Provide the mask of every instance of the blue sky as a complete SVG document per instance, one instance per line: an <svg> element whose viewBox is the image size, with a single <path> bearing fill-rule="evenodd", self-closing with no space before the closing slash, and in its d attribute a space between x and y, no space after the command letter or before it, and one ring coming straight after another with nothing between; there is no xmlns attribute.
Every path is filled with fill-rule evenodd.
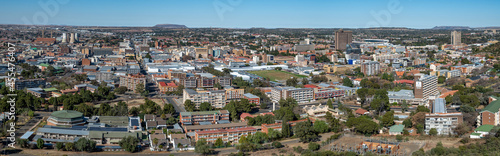
<svg viewBox="0 0 500 156"><path fill-rule="evenodd" d="M474 1L452 0L355 0L351 1L317 0L180 0L176 1L166 0L23 0L1 0L0 11L0 24L47 24L70 25L107 26L152 26L156 24L181 24L191 27L214 27L237 28L263 27L268 28L354 28L375 27L379 26L390 27L430 28L436 26L469 26L473 27L494 26L500 26L500 0L478 0Z"/></svg>

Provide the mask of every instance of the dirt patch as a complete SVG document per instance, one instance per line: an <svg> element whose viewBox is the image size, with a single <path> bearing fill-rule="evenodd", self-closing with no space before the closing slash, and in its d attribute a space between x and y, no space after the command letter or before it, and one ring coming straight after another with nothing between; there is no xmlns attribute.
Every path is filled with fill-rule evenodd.
<svg viewBox="0 0 500 156"><path fill-rule="evenodd" d="M127 101L122 101L125 102L127 104L129 109L131 109L133 107L138 107L146 102L145 101L144 99L132 99ZM152 101L156 103L162 107L163 109L164 103L162 99L149 99ZM117 102L110 103L111 106L113 106L117 104L119 102Z"/></svg>

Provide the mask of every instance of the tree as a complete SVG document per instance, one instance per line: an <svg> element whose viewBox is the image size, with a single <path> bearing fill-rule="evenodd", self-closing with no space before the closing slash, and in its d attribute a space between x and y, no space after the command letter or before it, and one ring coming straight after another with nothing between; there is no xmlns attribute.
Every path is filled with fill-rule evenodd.
<svg viewBox="0 0 500 156"><path fill-rule="evenodd" d="M222 147L224 144L222 138L219 137L219 139L218 137L214 144L215 147Z"/></svg>
<svg viewBox="0 0 500 156"><path fill-rule="evenodd" d="M418 108L416 110L417 114L419 112L425 112L429 113L430 111L430 109L429 109L424 106L420 105L416 107Z"/></svg>
<svg viewBox="0 0 500 156"><path fill-rule="evenodd" d="M196 143L195 148L195 152L198 153L199 153L203 155L207 155L212 153L212 151L211 150L207 144L207 143L205 139L199 139Z"/></svg>
<svg viewBox="0 0 500 156"><path fill-rule="evenodd" d="M187 111L192 112L195 110L195 104L190 101L192 100L187 100L184 102L184 106Z"/></svg>
<svg viewBox="0 0 500 156"><path fill-rule="evenodd" d="M268 138L272 141L279 139L282 137L280 131L275 130L271 128L268 128Z"/></svg>
<svg viewBox="0 0 500 156"><path fill-rule="evenodd" d="M21 139L18 141L18 145L19 144L21 148L27 148L29 144L28 145L28 140L26 139Z"/></svg>
<svg viewBox="0 0 500 156"><path fill-rule="evenodd" d="M314 129L313 125L311 121L307 120L308 121L297 123L294 127L294 136L297 136L300 140L302 142L310 142L318 140L319 138L316 131L314 131Z"/></svg>
<svg viewBox="0 0 500 156"><path fill-rule="evenodd" d="M124 137L123 139L119 141L119 146L129 152L134 153L132 152L136 152L140 149L137 146L140 140L136 137L132 136L126 136L128 137Z"/></svg>
<svg viewBox="0 0 500 156"><path fill-rule="evenodd" d="M276 148L280 148L284 146L280 143L282 142L274 141L272 144L273 147Z"/></svg>
<svg viewBox="0 0 500 156"><path fill-rule="evenodd" d="M200 104L200 111L209 111L213 110L212 105L211 104L207 102L204 102Z"/></svg>
<svg viewBox="0 0 500 156"><path fill-rule="evenodd" d="M314 131L318 133L324 133L329 132L329 128L326 122L324 121L319 120L315 122L313 128L314 126Z"/></svg>
<svg viewBox="0 0 500 156"><path fill-rule="evenodd" d="M454 128L453 132L455 132L458 136L462 136L471 130L471 129L467 124L463 123L461 124L460 124L455 128Z"/></svg>
<svg viewBox="0 0 500 156"><path fill-rule="evenodd" d="M425 114L427 113L423 112L417 112L419 113L414 114L411 119L412 121L413 126L415 126L419 124L423 124L421 125L425 124Z"/></svg>
<svg viewBox="0 0 500 156"><path fill-rule="evenodd" d="M396 138L397 141L400 142L403 140L403 136L401 135L397 135Z"/></svg>
<svg viewBox="0 0 500 156"><path fill-rule="evenodd" d="M333 109L333 104L332 99L328 99L327 104L328 107L332 109Z"/></svg>
<svg viewBox="0 0 500 156"><path fill-rule="evenodd" d="M56 148L58 151L64 148L64 146L62 142L57 142L55 148L56 146Z"/></svg>
<svg viewBox="0 0 500 156"><path fill-rule="evenodd" d="M74 149L74 143L65 143L64 149L67 151L73 151Z"/></svg>
<svg viewBox="0 0 500 156"><path fill-rule="evenodd" d="M303 78L302 81L302 85L305 85L309 83L309 80L307 78Z"/></svg>
<svg viewBox="0 0 500 156"><path fill-rule="evenodd" d="M293 77L286 80L286 85L289 86L296 86L298 82L297 78Z"/></svg>
<svg viewBox="0 0 500 156"><path fill-rule="evenodd" d="M308 144L308 149L312 151L315 151L320 149L320 145L316 143L312 142Z"/></svg>
<svg viewBox="0 0 500 156"><path fill-rule="evenodd" d="M364 117L360 117L356 118L355 117L351 117L347 119L346 126L350 127L354 127L354 130L360 133L365 134L373 134L377 133L378 129L379 129L379 125L373 121Z"/></svg>
<svg viewBox="0 0 500 156"><path fill-rule="evenodd" d="M412 126L412 122L410 118L405 119L403 122L403 126L404 124L405 128L411 128Z"/></svg>
<svg viewBox="0 0 500 156"><path fill-rule="evenodd" d="M389 127L393 125L394 125L394 112L392 111L388 111L390 112L385 113L382 118L381 121L381 125L385 127Z"/></svg>
<svg viewBox="0 0 500 156"><path fill-rule="evenodd" d="M37 144L36 144L38 149L42 149L44 146L44 140L40 138L38 139L37 140Z"/></svg>
<svg viewBox="0 0 500 156"><path fill-rule="evenodd" d="M96 148L96 142L87 138L80 138L75 144L75 148L79 151L93 152Z"/></svg>
<svg viewBox="0 0 500 156"><path fill-rule="evenodd" d="M444 83L446 79L447 78L443 76L439 76L438 79L438 83L442 84L443 83Z"/></svg>
<svg viewBox="0 0 500 156"><path fill-rule="evenodd" d="M114 91L119 94L123 94L128 90L127 87L123 86L119 86L121 87L116 88Z"/></svg>
<svg viewBox="0 0 500 156"><path fill-rule="evenodd" d="M346 76L343 80L343 84L344 86L353 87L354 86L351 80L347 77Z"/></svg>
<svg viewBox="0 0 500 156"><path fill-rule="evenodd" d="M429 131L429 135L434 136L436 136L438 133L436 128L431 128Z"/></svg>
<svg viewBox="0 0 500 156"><path fill-rule="evenodd" d="M165 104L164 106L163 113L166 114L174 114L176 111L173 105L171 104Z"/></svg>
<svg viewBox="0 0 500 156"><path fill-rule="evenodd" d="M158 145L158 141L159 142L158 138L154 138L153 141L152 141L155 146Z"/></svg>
<svg viewBox="0 0 500 156"><path fill-rule="evenodd" d="M283 119L282 126L282 131L281 131L283 138L287 138L291 136L290 124L289 126L288 121L284 120Z"/></svg>

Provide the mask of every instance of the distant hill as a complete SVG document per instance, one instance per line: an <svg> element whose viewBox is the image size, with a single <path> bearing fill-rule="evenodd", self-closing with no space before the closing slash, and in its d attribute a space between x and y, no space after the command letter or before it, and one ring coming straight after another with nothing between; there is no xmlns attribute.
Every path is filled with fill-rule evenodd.
<svg viewBox="0 0 500 156"><path fill-rule="evenodd" d="M153 27L166 28L188 28L188 27L184 25L172 24L158 24Z"/></svg>
<svg viewBox="0 0 500 156"><path fill-rule="evenodd" d="M466 26L436 26L433 28L431 29L436 29L449 30L453 30L466 29L470 29L470 27Z"/></svg>

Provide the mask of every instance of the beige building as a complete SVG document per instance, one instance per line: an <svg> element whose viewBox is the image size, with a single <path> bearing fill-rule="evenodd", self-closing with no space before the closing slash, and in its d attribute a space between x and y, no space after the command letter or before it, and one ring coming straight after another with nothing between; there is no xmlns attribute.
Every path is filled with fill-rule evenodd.
<svg viewBox="0 0 500 156"><path fill-rule="evenodd" d="M451 34L451 44L454 45L460 45L461 43L461 32L456 31L452 31Z"/></svg>
<svg viewBox="0 0 500 156"><path fill-rule="evenodd" d="M201 103L206 102L210 103L213 107L218 108L223 108L226 104L226 92L223 90L202 90L184 89L183 92L183 102L187 101L185 100L190 100L196 105L196 109L200 107Z"/></svg>

